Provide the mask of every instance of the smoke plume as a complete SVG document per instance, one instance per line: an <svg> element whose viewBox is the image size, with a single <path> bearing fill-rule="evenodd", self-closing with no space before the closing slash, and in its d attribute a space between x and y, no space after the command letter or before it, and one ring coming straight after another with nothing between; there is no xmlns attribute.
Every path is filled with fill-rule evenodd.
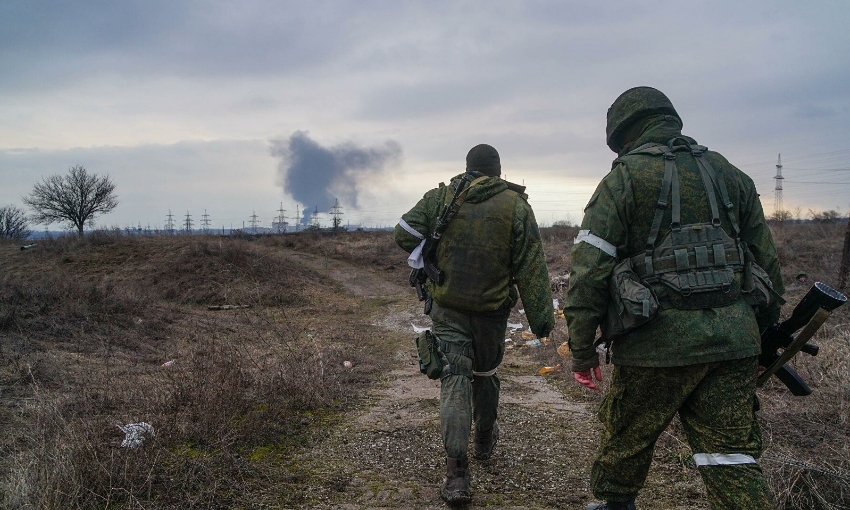
<svg viewBox="0 0 850 510"><path fill-rule="evenodd" d="M359 208L358 197L358 184L364 179L379 178L386 168L398 163L403 151L396 141L388 141L381 146L373 147L361 147L350 142L326 148L310 138L308 132L296 131L287 139L271 139L271 154L280 160L278 167L278 179L287 193L304 206L305 212L302 223L307 223L316 206L320 212L327 212L333 205L336 198L348 207Z"/></svg>

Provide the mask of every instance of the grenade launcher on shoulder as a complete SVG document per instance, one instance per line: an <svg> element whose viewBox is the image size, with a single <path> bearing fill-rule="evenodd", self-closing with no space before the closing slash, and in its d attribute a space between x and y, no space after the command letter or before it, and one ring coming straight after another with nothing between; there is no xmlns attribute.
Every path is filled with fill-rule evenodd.
<svg viewBox="0 0 850 510"><path fill-rule="evenodd" d="M845 295L821 282L816 282L794 309L791 316L786 320L768 327L761 336L761 354L759 358L759 365L767 368L758 378L757 386L762 386L770 376L775 374L795 396L805 396L811 394L812 390L793 368L785 364L800 351L813 356L818 355L819 347L808 342L826 320L832 311L845 303L848 299ZM801 332L795 333L802 328Z"/></svg>

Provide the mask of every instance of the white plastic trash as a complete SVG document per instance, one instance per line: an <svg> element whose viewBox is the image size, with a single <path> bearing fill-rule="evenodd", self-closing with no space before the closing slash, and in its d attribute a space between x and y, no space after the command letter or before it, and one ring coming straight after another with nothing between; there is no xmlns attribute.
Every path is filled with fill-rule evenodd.
<svg viewBox="0 0 850 510"><path fill-rule="evenodd" d="M411 325L413 328L414 332L418 334L430 329L431 328L425 327L421 327L414 325L416 324L411 323Z"/></svg>
<svg viewBox="0 0 850 510"><path fill-rule="evenodd" d="M559 307L559 300L557 299L553 299L553 308L557 310Z"/></svg>
<svg viewBox="0 0 850 510"><path fill-rule="evenodd" d="M148 436L152 438L155 437L155 432L153 427L149 423L143 422L136 423L133 423L122 426L118 425L118 428L126 434L125 438L122 442L121 447L130 448L135 449L142 445L145 440Z"/></svg>
<svg viewBox="0 0 850 510"><path fill-rule="evenodd" d="M507 328L513 331L515 331L523 328L523 324L521 323L512 323L508 322L507 324Z"/></svg>

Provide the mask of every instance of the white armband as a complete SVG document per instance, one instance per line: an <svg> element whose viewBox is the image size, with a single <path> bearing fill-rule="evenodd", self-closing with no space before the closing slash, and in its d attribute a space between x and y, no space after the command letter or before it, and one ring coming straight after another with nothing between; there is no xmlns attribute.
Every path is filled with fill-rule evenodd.
<svg viewBox="0 0 850 510"><path fill-rule="evenodd" d="M398 225L402 227L405 231L409 233L418 239L423 240L425 239L425 236L414 229L404 220L400 218Z"/></svg>
<svg viewBox="0 0 850 510"><path fill-rule="evenodd" d="M574 245L584 242L596 247L605 253L616 258L617 251L615 246L607 241L595 235L590 233L590 230L580 230L574 241Z"/></svg>

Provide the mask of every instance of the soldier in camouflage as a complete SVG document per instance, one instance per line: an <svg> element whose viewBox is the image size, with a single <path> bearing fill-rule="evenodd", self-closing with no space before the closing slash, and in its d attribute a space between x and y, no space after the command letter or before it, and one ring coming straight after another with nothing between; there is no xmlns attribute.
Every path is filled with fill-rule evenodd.
<svg viewBox="0 0 850 510"><path fill-rule="evenodd" d="M504 338L509 312L521 296L531 331L539 337L547 337L554 326L554 313L547 267L536 221L523 187L502 180L499 154L492 146L481 144L470 150L466 159L467 178L472 180L465 199L443 233L436 250L435 263L445 274L445 281L440 285L428 282L434 303L430 315L433 325L432 330L448 360L451 371L442 373L440 404L441 431L447 458L447 475L440 492L443 499L452 505L471 502L467 453L471 424L475 425L473 457L483 460L489 459L498 438L497 411L500 383L496 370L505 352ZM395 242L408 253L415 252L434 231L438 216L463 179L463 173L453 178L450 185L432 189L408 212L403 215L394 232Z"/></svg>
<svg viewBox="0 0 850 510"><path fill-rule="evenodd" d="M615 338L609 347L614 368L611 384L597 414L604 427L591 473L591 488L595 497L606 502L589 504L588 509L632 509L649 470L656 440L678 414L713 509L767 509L775 507L763 474L756 461L762 450L760 429L755 415L758 405L755 393L760 332L778 319L781 297L754 307L746 262L750 260L763 268L777 296L784 291L776 251L753 181L719 154L706 149L681 133L682 121L667 96L651 87L637 87L624 92L612 105L607 114L607 144L619 156L587 204L580 233L571 252L571 276L564 312L568 324L575 380L594 390L601 375L595 341L598 326L603 328L611 306L610 276L624 259L632 260L634 280L652 289L644 295L644 314L651 320ZM662 239L674 238L687 229L697 241L664 250ZM732 241L708 241L696 235L707 230ZM647 302L657 302L658 314L653 316ZM711 292L684 291L689 281L698 291L716 289ZM726 273L730 278L712 288ZM665 276L653 275L667 266Z"/></svg>

